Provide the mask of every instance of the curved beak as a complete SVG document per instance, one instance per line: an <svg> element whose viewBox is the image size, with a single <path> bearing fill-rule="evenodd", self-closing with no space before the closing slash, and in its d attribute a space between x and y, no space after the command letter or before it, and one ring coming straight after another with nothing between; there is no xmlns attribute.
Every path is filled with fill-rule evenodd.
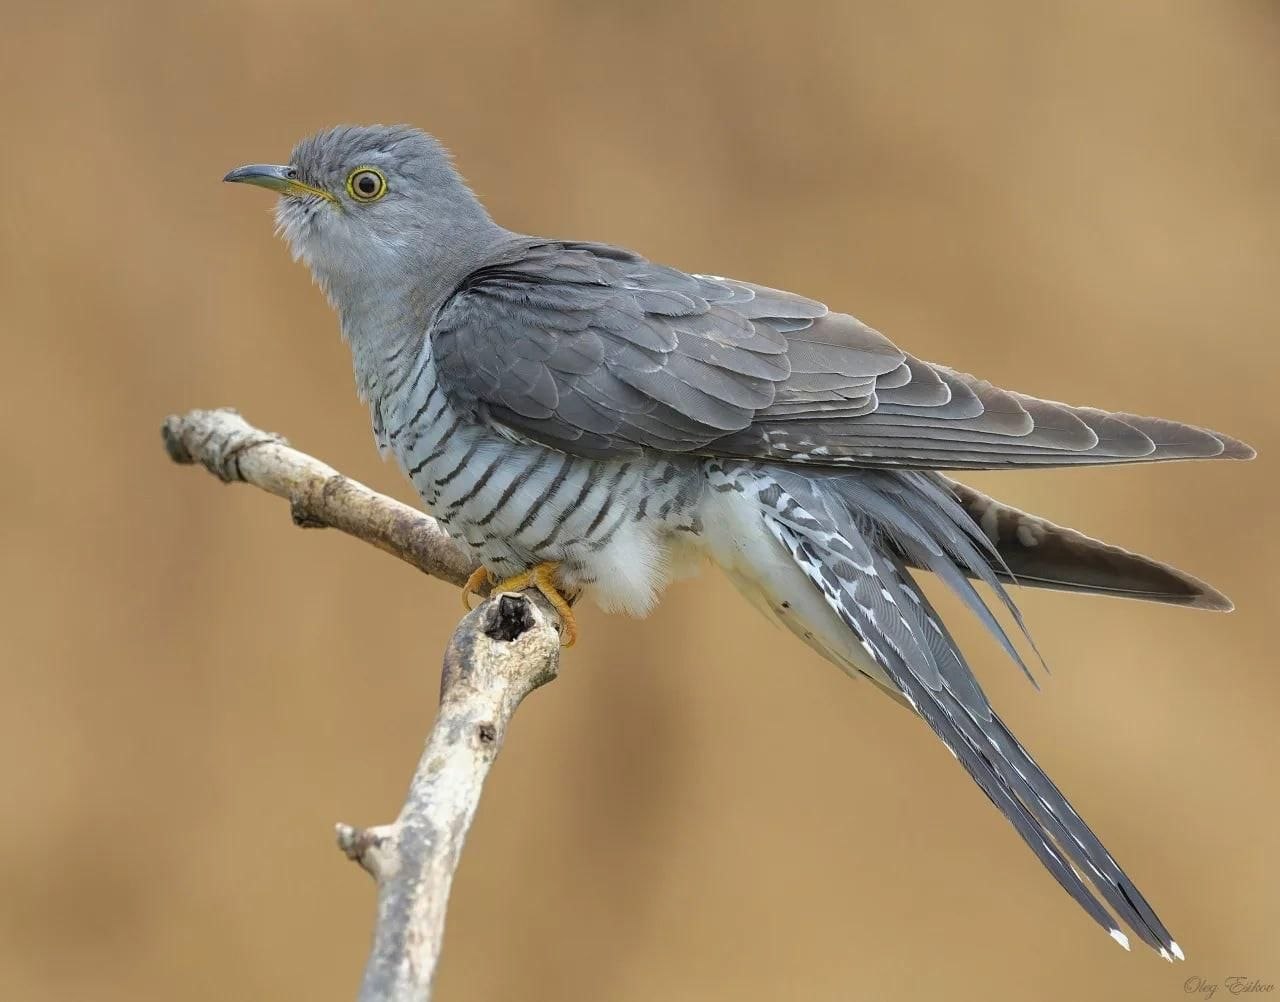
<svg viewBox="0 0 1280 1002"><path fill-rule="evenodd" d="M289 165L251 164L232 169L223 179L225 182L246 183L276 191L286 196L303 197L319 197L332 201L337 201L330 193L299 181L296 169Z"/></svg>

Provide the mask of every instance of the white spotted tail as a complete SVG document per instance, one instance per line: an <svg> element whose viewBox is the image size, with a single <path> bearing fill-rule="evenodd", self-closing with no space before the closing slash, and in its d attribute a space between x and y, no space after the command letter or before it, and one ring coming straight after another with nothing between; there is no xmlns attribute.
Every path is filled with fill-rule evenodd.
<svg viewBox="0 0 1280 1002"><path fill-rule="evenodd" d="M1024 672L1031 673L1005 630L973 587L970 577L989 584L1024 636L1025 626L998 578L1012 579L1000 553L947 480L930 473L881 471L809 472L792 467L716 461L706 464L710 484L707 543L714 558L749 597L846 672L871 678L923 717L1066 891L1117 941L1129 948L1116 916L1166 959L1183 953L1144 897L1091 830L992 709L960 649L910 574L908 564L935 572L978 615Z"/></svg>

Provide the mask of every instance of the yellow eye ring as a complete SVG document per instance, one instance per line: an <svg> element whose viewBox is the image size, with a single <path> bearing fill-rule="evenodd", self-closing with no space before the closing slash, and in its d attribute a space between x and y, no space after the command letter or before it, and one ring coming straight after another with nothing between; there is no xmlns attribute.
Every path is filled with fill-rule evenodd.
<svg viewBox="0 0 1280 1002"><path fill-rule="evenodd" d="M385 195L388 189L386 177L380 170L371 166L360 166L351 171L346 180L346 189L351 198L359 202L367 203L376 201Z"/></svg>

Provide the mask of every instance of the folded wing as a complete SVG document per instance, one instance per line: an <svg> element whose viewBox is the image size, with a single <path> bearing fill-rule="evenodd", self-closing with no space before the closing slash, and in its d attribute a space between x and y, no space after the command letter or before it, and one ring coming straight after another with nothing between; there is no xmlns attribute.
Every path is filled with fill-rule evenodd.
<svg viewBox="0 0 1280 1002"><path fill-rule="evenodd" d="M1251 459L1254 450L1228 436L1178 422L1068 405L1005 390L965 373L923 361L897 349L882 335L846 314L829 313L805 319L810 302L773 290L737 283L756 295L736 302L735 307L756 322L786 333L793 374L779 386L775 402L757 414L751 426L714 443L713 448L729 454L793 462L874 467L950 469L1088 465L1208 458Z"/></svg>
<svg viewBox="0 0 1280 1002"><path fill-rule="evenodd" d="M455 399L511 433L577 455L598 458L652 450L826 466L967 469L1126 463L1197 458L1251 458L1253 449L1227 436L1176 422L1061 404L1001 389L972 376L915 358L860 321L798 295L722 278L687 274L610 246L518 239L470 277L440 311L430 334L442 382Z"/></svg>

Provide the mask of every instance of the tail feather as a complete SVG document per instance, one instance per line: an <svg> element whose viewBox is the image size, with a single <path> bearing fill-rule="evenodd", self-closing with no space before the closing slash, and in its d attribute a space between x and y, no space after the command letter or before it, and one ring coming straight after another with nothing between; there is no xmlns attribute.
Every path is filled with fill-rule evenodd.
<svg viewBox="0 0 1280 1002"><path fill-rule="evenodd" d="M1148 902L1089 827L990 706L961 651L910 574L906 562L935 571L972 607L981 604L987 625L1008 644L1008 638L966 578L989 579L1001 601L1008 601L999 579L1002 553L973 523L962 506L927 473L868 471L818 475L790 468L732 464L720 467L737 491L754 497L764 525L824 601L817 604L838 616L831 628L849 630L879 674L932 728L1059 883L1112 938L1129 946L1116 917L1165 958L1182 953ZM788 624L803 636L830 635L812 611L807 621ZM821 646L839 663L846 660L829 640ZM871 671L854 663L844 665L871 675Z"/></svg>
<svg viewBox="0 0 1280 1002"><path fill-rule="evenodd" d="M1218 611L1230 611L1234 606L1228 598L1208 584L1169 565L1098 540L1004 504L968 486L940 476L936 477L990 542L999 560L990 563L997 577L1006 582L1022 585L1152 601Z"/></svg>

